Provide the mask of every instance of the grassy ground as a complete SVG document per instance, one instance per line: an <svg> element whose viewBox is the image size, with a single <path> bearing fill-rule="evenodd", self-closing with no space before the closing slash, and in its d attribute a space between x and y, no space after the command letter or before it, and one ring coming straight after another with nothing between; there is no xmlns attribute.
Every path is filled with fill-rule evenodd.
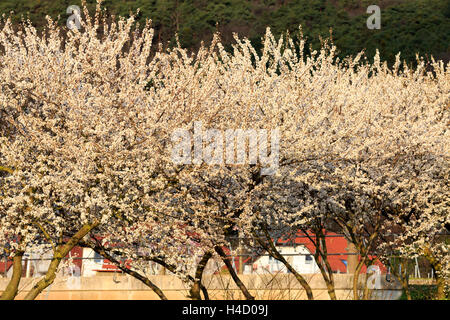
<svg viewBox="0 0 450 320"><path fill-rule="evenodd" d="M437 288L436 285L424 284L411 284L410 287L411 296L412 300L434 300L436 296L437 292ZM407 300L406 295L403 291L402 297L401 295L400 300ZM447 300L450 299L450 295L447 295Z"/></svg>

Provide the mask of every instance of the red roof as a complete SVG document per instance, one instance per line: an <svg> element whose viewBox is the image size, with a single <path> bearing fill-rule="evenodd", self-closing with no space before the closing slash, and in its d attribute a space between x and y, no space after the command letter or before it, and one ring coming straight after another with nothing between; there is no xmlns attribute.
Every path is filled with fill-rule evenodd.
<svg viewBox="0 0 450 320"><path fill-rule="evenodd" d="M335 272L346 273L347 269L346 264L348 255L346 254L347 250L347 241L344 236L331 232L326 232L326 242L328 257L328 261L334 273ZM279 239L277 242L278 245L282 244L289 245L304 245L312 255L315 253L315 246L304 232L298 231L296 238L294 239L283 240ZM315 235L308 233L309 237L311 237L315 242Z"/></svg>
<svg viewBox="0 0 450 320"><path fill-rule="evenodd" d="M332 232L324 231L326 236L325 238L327 249L327 259L334 273L335 272L346 273L347 271L347 261L348 257L347 250L348 242L346 238L342 235ZM295 239L281 240L280 238L277 242L278 245L282 244L289 245L293 245L294 243L298 245L304 245L313 255L315 251L315 246L311 241L306 234L299 230ZM386 273L386 268L378 259L373 263L381 268L381 272ZM316 241L314 234L308 233L309 237L313 240ZM366 272L366 268L364 265L361 271L364 274ZM376 256L370 256L368 257L372 259Z"/></svg>

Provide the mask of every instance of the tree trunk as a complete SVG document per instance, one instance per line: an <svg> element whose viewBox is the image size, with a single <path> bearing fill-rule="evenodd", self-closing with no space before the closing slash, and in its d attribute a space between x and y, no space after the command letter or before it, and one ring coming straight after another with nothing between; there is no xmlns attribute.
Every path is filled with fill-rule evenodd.
<svg viewBox="0 0 450 320"><path fill-rule="evenodd" d="M446 279L443 277L442 277L440 272L435 272L436 276L436 283L438 291L437 294L437 299L440 300L444 300L446 299L445 290L445 283Z"/></svg>
<svg viewBox="0 0 450 320"><path fill-rule="evenodd" d="M292 265L288 263L284 257L277 251L277 253L272 257L283 263L286 267L295 277L305 290L308 298L308 300L314 300L312 290L308 283L303 277L303 276L298 273L292 266Z"/></svg>
<svg viewBox="0 0 450 320"><path fill-rule="evenodd" d="M360 300L359 293L358 284L360 272L364 263L363 259L361 259L358 263L356 267L356 268L353 279L353 292L354 300Z"/></svg>
<svg viewBox="0 0 450 320"><path fill-rule="evenodd" d="M167 298L160 288L154 284L151 280L137 272L128 268L122 266L119 261L112 256L103 248L98 245L91 245L93 246L88 245L90 248L102 256L110 261L115 265L121 270L126 273L142 282L147 286L153 290L159 297L162 300L168 300Z"/></svg>
<svg viewBox="0 0 450 320"><path fill-rule="evenodd" d="M314 300L312 290L308 283L292 266L279 252L276 248L266 228L263 228L266 238L267 243L258 237L255 237L260 244L269 254L271 256L275 259L283 263L290 272L294 275L296 279L301 285L305 290L309 301L310 300Z"/></svg>
<svg viewBox="0 0 450 320"><path fill-rule="evenodd" d="M86 235L94 228L99 224L96 223L84 225L66 244L57 247L54 252L53 257L47 272L43 279L40 280L28 293L23 300L33 300L45 289L54 282L54 280L56 277L56 273L62 259L72 250L74 246L78 244L82 238Z"/></svg>
<svg viewBox="0 0 450 320"><path fill-rule="evenodd" d="M337 300L337 297L335 291L334 282L326 281L327 290L331 300Z"/></svg>
<svg viewBox="0 0 450 320"><path fill-rule="evenodd" d="M432 252L428 246L423 247L423 252L426 258L430 263L433 269L436 276L437 294L436 298L439 300L443 300L446 298L445 291L446 280L442 275L442 265L440 261L434 256Z"/></svg>
<svg viewBox="0 0 450 320"><path fill-rule="evenodd" d="M371 296L372 291L369 287L368 284L369 275L366 270L364 286L363 300L369 300Z"/></svg>
<svg viewBox="0 0 450 320"><path fill-rule="evenodd" d="M198 264L195 275L194 281L191 287L190 292L190 298L194 300L201 300L201 293L200 295L202 283L201 285L204 270L209 260L212 256L212 253L208 252L204 254L202 258Z"/></svg>
<svg viewBox="0 0 450 320"><path fill-rule="evenodd" d="M215 250L219 255L222 259L226 266L232 278L241 291L244 295L247 300L254 300L255 298L250 294L248 290L238 276L232 266L228 258L223 250L220 246L215 246Z"/></svg>
<svg viewBox="0 0 450 320"><path fill-rule="evenodd" d="M22 273L22 259L24 252L20 251L18 252L17 252L13 258L13 272L12 277L7 286L5 290L0 297L0 300L14 300L18 292L18 287L21 279Z"/></svg>
<svg viewBox="0 0 450 320"><path fill-rule="evenodd" d="M371 234L367 240L367 244L365 246L363 241L357 241L355 236L352 236L353 244L359 253L360 259L357 264L353 279L353 292L354 300L359 300L358 284L360 272L362 268L366 263L368 258L368 254L373 242L378 236L378 230L380 227L380 222L378 222L375 227L375 231ZM364 288L363 297L364 299L366 296L367 281L366 279ZM354 230L349 230L351 234L355 234ZM349 248L351 247L349 244Z"/></svg>
<svg viewBox="0 0 450 320"><path fill-rule="evenodd" d="M327 272L321 263L317 258L316 260L317 264L324 280L326 284L328 293L330 297L331 300L337 300L337 299L334 286L334 282L333 278L332 273L327 273Z"/></svg>
<svg viewBox="0 0 450 320"><path fill-rule="evenodd" d="M331 266L327 258L328 255L327 250L326 239L321 227L316 233L316 237L315 248L316 246L315 258L322 275L327 287L327 290L331 300L337 300L335 291L333 274ZM321 260L319 262L319 254Z"/></svg>
<svg viewBox="0 0 450 320"><path fill-rule="evenodd" d="M405 258L404 257L401 261L401 272L402 270L400 277L401 283L406 295L407 299L408 300L412 300L410 291L409 289L408 276L407 271L408 273L407 266L407 259Z"/></svg>
<svg viewBox="0 0 450 320"><path fill-rule="evenodd" d="M175 267L172 265L167 264L167 263L160 259L154 258L150 259L149 260L159 264L160 265L169 271L173 273L176 273L176 267ZM204 288L204 285L200 283L200 288L203 294L204 298L204 300L209 300L209 295L207 290L205 286ZM193 277L189 275L188 274L188 279L192 282L194 282L195 281Z"/></svg>

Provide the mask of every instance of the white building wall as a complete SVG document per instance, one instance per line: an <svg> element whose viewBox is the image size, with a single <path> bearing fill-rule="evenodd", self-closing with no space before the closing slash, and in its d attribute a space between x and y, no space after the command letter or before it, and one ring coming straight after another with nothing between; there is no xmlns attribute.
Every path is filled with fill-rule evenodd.
<svg viewBox="0 0 450 320"><path fill-rule="evenodd" d="M83 262L82 266L81 275L87 277L94 276L98 273L97 272L93 270L101 270L103 266L103 258L96 255L94 251L92 249L88 248L83 248Z"/></svg>
<svg viewBox="0 0 450 320"><path fill-rule="evenodd" d="M293 267L296 271L302 274L321 273L315 261L313 256L306 247L302 245L299 245L295 247L290 246L288 247L277 247L277 249ZM276 272L285 273L289 273L285 266L280 262L267 255L264 255L257 260L253 265L253 273L271 273ZM247 268L247 272L250 273L249 271ZM307 255L309 258L308 260Z"/></svg>

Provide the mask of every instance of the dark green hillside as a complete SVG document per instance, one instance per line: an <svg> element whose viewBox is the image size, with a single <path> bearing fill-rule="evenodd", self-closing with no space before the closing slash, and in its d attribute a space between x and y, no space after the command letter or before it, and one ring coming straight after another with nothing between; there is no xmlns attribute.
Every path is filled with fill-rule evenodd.
<svg viewBox="0 0 450 320"><path fill-rule="evenodd" d="M367 49L368 56L373 56L375 49L379 48L383 58L392 62L397 52L401 51L403 59L413 62L417 51L420 55L432 54L438 58L448 60L450 56L450 0L304 0L171 0L105 0L103 6L115 14L126 15L131 11L141 8L139 19L151 18L156 32L156 39L166 43L174 41L174 34L178 32L182 46L194 49L198 47L201 40L208 41L217 27L226 43L232 43L232 33L236 32L241 36L248 36L257 46L265 30L266 26L270 26L276 35L288 30L295 33L301 23L305 34L317 48L320 36L329 37L329 28L333 28L333 38L343 56L356 53L363 49ZM14 9L14 17L19 20L21 15L28 15L32 21L41 27L45 22L45 14L54 17L61 16L61 24L64 24L68 16L65 11L69 5L80 5L82 0L0 0L0 13L7 13ZM366 8L371 4L378 4L382 9L381 30L369 30L366 26L367 15ZM92 6L96 2L91 0L87 2Z"/></svg>

